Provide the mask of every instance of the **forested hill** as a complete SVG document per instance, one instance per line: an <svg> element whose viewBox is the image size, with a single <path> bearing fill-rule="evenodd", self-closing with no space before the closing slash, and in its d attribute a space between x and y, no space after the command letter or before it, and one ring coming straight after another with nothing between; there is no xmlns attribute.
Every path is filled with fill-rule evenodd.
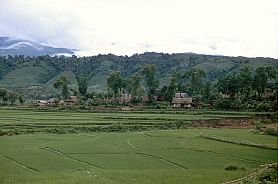
<svg viewBox="0 0 278 184"><path fill-rule="evenodd" d="M274 68L278 68L278 60L270 58L258 58L236 57L202 55L190 53L167 54L161 53L146 53L142 54L136 54L132 56L117 56L112 54L78 58L74 56L72 57L52 57L48 56L28 57L20 56L10 57L0 57L0 88L7 88L29 96L33 98L49 97L55 91L53 88L53 84L60 76L65 75L71 81L72 87L76 87L76 75L83 75L89 78L90 82L89 90L93 90L99 92L107 90L106 79L108 74L112 71L121 71L122 75L126 77L140 71L145 64L153 64L156 66L160 82L160 86L167 83L170 79L172 74L177 71L186 71L193 68L201 69L205 71L206 75L206 80L215 81L219 78L237 71L241 68L247 66L254 70L256 68L262 66L270 66Z"/></svg>

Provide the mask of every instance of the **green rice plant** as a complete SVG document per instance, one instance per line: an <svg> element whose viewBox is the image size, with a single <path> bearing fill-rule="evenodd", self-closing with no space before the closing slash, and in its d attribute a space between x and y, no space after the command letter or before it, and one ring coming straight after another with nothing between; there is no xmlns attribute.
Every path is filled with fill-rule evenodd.
<svg viewBox="0 0 278 184"><path fill-rule="evenodd" d="M265 149L278 150L278 148L276 147L270 146L272 145L260 144L256 144L252 142L249 141L236 139L224 137L219 136L211 135L200 133L200 137L205 139L209 139L223 142L231 143L241 145L256 147Z"/></svg>

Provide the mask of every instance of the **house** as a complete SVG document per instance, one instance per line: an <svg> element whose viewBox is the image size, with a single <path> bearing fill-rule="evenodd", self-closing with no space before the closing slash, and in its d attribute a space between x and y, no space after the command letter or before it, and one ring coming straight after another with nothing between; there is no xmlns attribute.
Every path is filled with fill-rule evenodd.
<svg viewBox="0 0 278 184"><path fill-rule="evenodd" d="M122 98L121 99L122 102L126 103L130 103L132 98L133 97L129 94L123 94Z"/></svg>
<svg viewBox="0 0 278 184"><path fill-rule="evenodd" d="M51 99L47 100L48 104L54 104L59 103L59 99L53 98L49 98Z"/></svg>
<svg viewBox="0 0 278 184"><path fill-rule="evenodd" d="M78 100L78 96L69 96L67 100L64 100L65 103L76 103Z"/></svg>
<svg viewBox="0 0 278 184"><path fill-rule="evenodd" d="M148 103L150 101L148 96L142 96L142 102L144 103ZM162 101L162 96L156 96L158 95L154 96L153 95L153 100L156 101Z"/></svg>
<svg viewBox="0 0 278 184"><path fill-rule="evenodd" d="M59 103L59 100L55 98L51 98L48 100L38 100L37 103L42 106L42 105L46 105L55 104Z"/></svg>
<svg viewBox="0 0 278 184"><path fill-rule="evenodd" d="M114 97L108 100L107 102L115 102L130 103L131 102L132 96L129 94L122 94L122 97Z"/></svg>
<svg viewBox="0 0 278 184"><path fill-rule="evenodd" d="M192 107L192 97L191 97L186 93L176 93L172 100L172 105L175 107L184 107L188 108Z"/></svg>
<svg viewBox="0 0 278 184"><path fill-rule="evenodd" d="M37 103L41 106L48 105L48 101L46 100L38 100Z"/></svg>

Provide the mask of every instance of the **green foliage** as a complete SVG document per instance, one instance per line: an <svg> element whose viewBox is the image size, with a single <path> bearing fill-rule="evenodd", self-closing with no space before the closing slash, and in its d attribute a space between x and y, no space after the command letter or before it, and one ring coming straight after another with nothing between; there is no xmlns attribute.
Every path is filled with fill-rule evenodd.
<svg viewBox="0 0 278 184"><path fill-rule="evenodd" d="M14 102L16 102L17 98L18 100L18 95L16 93L12 92L8 94L8 100L13 106Z"/></svg>
<svg viewBox="0 0 278 184"><path fill-rule="evenodd" d="M252 73L250 69L251 68L245 67L241 69L239 73L238 79L240 91L241 94L245 95L245 97L249 98L252 88L253 78Z"/></svg>
<svg viewBox="0 0 278 184"><path fill-rule="evenodd" d="M7 95L7 90L5 89L0 88L0 97L4 102L5 100L5 99Z"/></svg>
<svg viewBox="0 0 278 184"><path fill-rule="evenodd" d="M89 83L88 85L88 79L86 77L82 76L79 76L76 78L78 83L78 87L79 93L83 96L85 96L87 92L88 87Z"/></svg>
<svg viewBox="0 0 278 184"><path fill-rule="evenodd" d="M114 71L110 73L107 78L108 91L108 93L111 89L113 93L114 98L115 97L119 96L122 92L123 86L123 79L120 71Z"/></svg>
<svg viewBox="0 0 278 184"><path fill-rule="evenodd" d="M266 135L277 136L278 136L278 131L276 127L276 129L274 128L268 128L264 131Z"/></svg>
<svg viewBox="0 0 278 184"><path fill-rule="evenodd" d="M69 90L69 86L70 82L68 80L65 76L63 76L59 78L53 85L56 89L59 88L61 88L61 95L64 99L68 99L68 98L70 94Z"/></svg>
<svg viewBox="0 0 278 184"><path fill-rule="evenodd" d="M19 101L22 106L25 101L22 95L19 96Z"/></svg>
<svg viewBox="0 0 278 184"><path fill-rule="evenodd" d="M141 76L137 73L136 73L132 75L129 81L131 89L130 92L131 90L131 95L134 96L141 96L140 91L139 92L140 88Z"/></svg>
<svg viewBox="0 0 278 184"><path fill-rule="evenodd" d="M236 165L229 165L225 167L226 172L227 171L231 171L238 170L238 166Z"/></svg>
<svg viewBox="0 0 278 184"><path fill-rule="evenodd" d="M147 64L147 66L146 64L142 70L143 82L144 80L145 87L147 91L148 95L149 102L152 103L154 100L154 96L156 93L156 91L159 86L159 80L157 80L156 73L156 69L155 65Z"/></svg>
<svg viewBox="0 0 278 184"><path fill-rule="evenodd" d="M264 93L266 88L268 84L269 79L271 79L275 78L275 71L270 67L260 67L256 69L256 71L254 75L253 84L253 88L255 89L257 93L258 99L260 99L262 98L262 94Z"/></svg>
<svg viewBox="0 0 278 184"><path fill-rule="evenodd" d="M277 183L278 181L278 167L276 163L276 166L272 167L274 168L269 169L258 177L258 181L262 183L268 183L272 182L273 183Z"/></svg>
<svg viewBox="0 0 278 184"><path fill-rule="evenodd" d="M270 111L272 108L271 104L267 102L263 101L264 102L259 102L256 107L257 110L264 111Z"/></svg>
<svg viewBox="0 0 278 184"><path fill-rule="evenodd" d="M218 91L224 94L226 94L232 97L234 97L239 91L239 81L238 77L234 74L227 76L223 78L220 78L217 84L217 87Z"/></svg>
<svg viewBox="0 0 278 184"><path fill-rule="evenodd" d="M236 73L244 66L254 69L261 67L271 67L274 69L278 67L277 60L269 58L256 58L234 57L201 55L186 53L174 54L152 53L146 53L142 54L136 54L130 57L116 56L111 54L88 57L52 57L48 56L32 57L0 57L0 86L23 95L28 99L47 99L52 97L56 92L52 84L63 75L70 74L67 78L74 85L78 85L74 77L82 75L87 77L89 81L88 92L90 94L93 90L97 92L103 92L107 90L107 82L104 80L111 71L120 71L124 78L129 78L134 74L139 72L147 64L152 64L156 66L157 70L157 78L162 86L168 86L171 80L172 74L176 72L183 73L192 69L198 69L202 70L207 74L203 81L210 81L213 85L220 78L224 77L232 73ZM176 90L180 91L187 92L185 87ZM189 81L184 80L183 84ZM253 92L251 90L251 97Z"/></svg>
<svg viewBox="0 0 278 184"><path fill-rule="evenodd" d="M184 77L188 78L189 80L188 84L187 85L189 89L189 91L193 96L201 94L201 90L203 86L204 81L202 80L206 77L206 73L202 70L198 69L192 69L186 72L185 71Z"/></svg>

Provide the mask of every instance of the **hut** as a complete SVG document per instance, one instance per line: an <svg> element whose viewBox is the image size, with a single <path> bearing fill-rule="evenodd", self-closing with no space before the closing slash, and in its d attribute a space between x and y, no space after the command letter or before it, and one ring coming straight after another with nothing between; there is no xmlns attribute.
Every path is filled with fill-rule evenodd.
<svg viewBox="0 0 278 184"><path fill-rule="evenodd" d="M176 93L172 100L172 105L175 107L184 107L188 108L192 107L192 97L191 97L186 93Z"/></svg>

